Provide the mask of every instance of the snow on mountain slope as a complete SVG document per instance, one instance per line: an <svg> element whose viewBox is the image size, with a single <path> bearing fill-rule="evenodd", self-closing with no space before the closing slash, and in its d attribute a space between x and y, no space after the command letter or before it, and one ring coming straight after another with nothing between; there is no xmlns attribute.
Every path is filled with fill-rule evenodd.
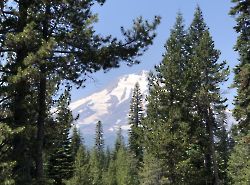
<svg viewBox="0 0 250 185"><path fill-rule="evenodd" d="M125 131L129 129L127 122L128 118L128 114L130 102L134 86L136 82L139 82L141 89L142 94L147 94L147 79L148 71L143 71L138 74L131 74L125 75L112 82L105 88L91 95L78 100L70 104L70 107L74 115L79 114L79 118L77 121L77 126L80 130L84 138L87 145L93 145L94 139L95 127L95 123L100 120L102 121L104 133L105 141L107 145L113 144L115 137L117 128L121 127Z"/></svg>
<svg viewBox="0 0 250 185"><path fill-rule="evenodd" d="M94 142L95 129L95 125L99 120L103 122L103 126L105 141L105 145L113 146L117 130L120 126L125 133L129 128L128 123L128 115L130 102L134 86L136 82L139 82L141 91L144 96L144 98L148 91L147 82L148 71L143 71L138 74L131 74L125 75L113 81L105 88L88 96L78 100L70 104L70 108L75 116L79 113L79 118L77 121L77 127L80 129L81 133L85 140L85 144L89 146L93 146ZM236 123L236 122L232 115L231 111L227 110L226 112L228 121L227 129L231 128L231 125ZM127 138L127 133L123 135Z"/></svg>

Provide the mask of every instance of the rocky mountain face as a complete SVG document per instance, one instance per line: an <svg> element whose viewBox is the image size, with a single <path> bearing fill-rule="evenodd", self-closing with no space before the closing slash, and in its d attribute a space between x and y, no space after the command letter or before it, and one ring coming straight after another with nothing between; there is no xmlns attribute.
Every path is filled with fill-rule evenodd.
<svg viewBox="0 0 250 185"><path fill-rule="evenodd" d="M128 121L128 115L131 97L136 82L139 82L141 91L145 98L148 91L147 82L148 71L143 71L137 74L131 74L125 75L113 81L103 89L88 96L71 103L70 107L73 112L75 116L79 114L79 118L76 123L82 135L87 146L93 146L94 143L95 125L99 120L102 121L105 140L105 145L112 147L114 143L116 136L116 132L119 127L121 127L123 131L125 139L127 138L127 132L129 128ZM228 128L230 128L232 124L236 123L231 113L228 109L226 112L228 120Z"/></svg>

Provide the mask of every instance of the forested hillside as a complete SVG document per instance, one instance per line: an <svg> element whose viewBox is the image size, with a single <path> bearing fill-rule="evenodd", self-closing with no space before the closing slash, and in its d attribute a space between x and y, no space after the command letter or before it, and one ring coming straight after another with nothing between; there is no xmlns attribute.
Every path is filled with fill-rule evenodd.
<svg viewBox="0 0 250 185"><path fill-rule="evenodd" d="M94 143L93 148L87 148L84 142L84 135L80 134L75 124L78 116L74 117L70 108L72 87L84 87L87 77L98 71L107 72L111 69L120 67L122 63L132 66L139 63L138 59L153 43L161 18L157 16L150 22L140 17L135 19L130 29L121 28L122 38L117 38L110 35L104 36L96 32L94 25L98 20L98 15L92 12L93 6L102 6L106 0L1 0L0 5L0 147L0 185L139 185L225 185L229 184L242 185L250 185L250 125L250 0L232 0L234 5L228 13L236 19L235 32L239 35L234 47L239 60L234 71L230 72L228 64L220 58L221 53L214 43L209 27L206 23L201 8L197 6L191 23L185 27L184 18L181 12L177 13L176 20L164 45L165 49L161 62L148 74L148 95L143 98L139 82L134 86L127 123L130 127L128 143L125 142L121 128L117 129L117 134L114 146L106 148L102 120L96 123ZM228 130L226 113L227 101L222 94L221 86L227 80L231 72L235 75L234 82L230 88L236 88L237 92L234 102L233 114L238 123Z"/></svg>

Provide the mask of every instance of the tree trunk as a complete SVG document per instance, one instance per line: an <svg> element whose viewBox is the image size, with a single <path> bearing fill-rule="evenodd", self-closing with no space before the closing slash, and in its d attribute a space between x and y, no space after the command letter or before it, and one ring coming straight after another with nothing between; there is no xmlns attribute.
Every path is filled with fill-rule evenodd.
<svg viewBox="0 0 250 185"><path fill-rule="evenodd" d="M210 156L212 157L213 167L214 181L214 185L219 185L220 183L220 181L218 173L218 166L216 156L214 140L213 127L213 117L211 108L208 108L207 113L208 118L207 121L207 127L209 128L207 128L209 136L209 144Z"/></svg>
<svg viewBox="0 0 250 185"><path fill-rule="evenodd" d="M38 181L39 182L41 183L43 179L43 152L44 134L44 126L46 115L46 78L43 76L41 76L40 79L39 90L38 101L39 109L37 125L37 137L36 164L36 177Z"/></svg>
<svg viewBox="0 0 250 185"><path fill-rule="evenodd" d="M38 101L39 109L38 113L37 130L37 144L36 173L36 178L40 185L44 184L43 180L44 176L43 161L43 154L44 134L44 128L46 116L47 107L46 106L46 91L47 89L46 84L47 86L46 72L45 67L46 69L46 64L41 64L40 69L40 79L39 84ZM48 25L49 19L48 15L50 14L50 5L46 3L45 13L45 17L43 23L43 39L47 41L48 41Z"/></svg>

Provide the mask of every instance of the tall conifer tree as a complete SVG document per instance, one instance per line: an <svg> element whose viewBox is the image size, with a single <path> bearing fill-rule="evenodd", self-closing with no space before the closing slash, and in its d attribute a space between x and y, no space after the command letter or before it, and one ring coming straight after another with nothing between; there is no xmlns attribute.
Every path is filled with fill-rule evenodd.
<svg viewBox="0 0 250 185"><path fill-rule="evenodd" d="M250 129L250 51L249 53L250 47L250 12L249 14L250 8L250 2L247 0L231 0L236 5L231 9L230 14L236 16L237 25L234 27L236 32L239 34L235 48L239 55L239 63L236 67L234 71L235 72L234 85L237 89L237 95L235 101L234 115L239 122L240 127L242 133L248 133Z"/></svg>
<svg viewBox="0 0 250 185"><path fill-rule="evenodd" d="M103 129L101 121L98 121L96 125L95 140L95 144L93 149L91 153L90 160L90 165L91 183L94 185L102 185L103 183L103 179L102 177L104 169L104 142L103 133Z"/></svg>
<svg viewBox="0 0 250 185"><path fill-rule="evenodd" d="M12 138L13 140L14 135L21 131L21 129L17 129L15 130L11 129L8 125L5 124L0 122L0 180L1 184L6 185L14 185L15 183L12 173L12 171L15 165L15 161L10 161L8 157L12 149L11 142Z"/></svg>
<svg viewBox="0 0 250 185"><path fill-rule="evenodd" d="M89 160L88 155L84 146L82 145L80 145L78 151L77 151L74 163L74 170L73 177L65 183L67 184L65 185L87 185L91 184L90 179L90 171Z"/></svg>
<svg viewBox="0 0 250 185"><path fill-rule="evenodd" d="M64 181L67 180L72 177L73 171L73 165L74 159L72 151L71 142L71 140L69 136L69 133L73 119L72 113L71 110L70 111L68 107L70 100L70 98L69 91L65 91L65 92L60 98L58 104L58 110L56 121L59 128L55 134L57 135L54 141L53 149L52 150L48 160L48 176L52 179L53 179L55 185L61 185L65 184Z"/></svg>
<svg viewBox="0 0 250 185"><path fill-rule="evenodd" d="M188 146L188 139L187 134L189 130L188 123L188 116L185 104L186 95L185 94L185 77L186 55L185 57L186 50L185 46L186 42L186 35L183 23L182 15L178 14L175 25L171 31L170 37L167 41L165 46L166 50L162 63L156 67L156 74L151 76L150 83L150 94L148 98L148 102L147 117L143 123L144 131L146 138L146 152L150 153L154 151L154 157L162 161L162 167L161 171L165 172L162 175L161 180L167 181L171 184L176 184L183 183L185 178L185 172L188 168L183 161L187 160L188 156L186 151ZM153 106L157 109L152 110Z"/></svg>
<svg viewBox="0 0 250 185"><path fill-rule="evenodd" d="M132 151L139 162L141 162L143 157L142 142L143 138L142 127L143 111L143 107L142 103L143 99L140 89L140 87L138 81L135 85L130 105L129 120L130 129L129 134L129 147L131 151L131 153Z"/></svg>
<svg viewBox="0 0 250 185"><path fill-rule="evenodd" d="M229 176L231 179L233 184L239 183L240 184L248 184L250 181L250 161L249 157L250 147L249 149L250 143L250 86L250 28L250 2L247 0L231 0L236 5L231 9L230 14L235 16L237 23L235 27L235 31L239 34L235 48L239 55L239 63L234 70L235 74L234 82L233 86L237 88L237 95L235 101L234 115L239 123L237 131L237 135L234 139L236 142L233 150L230 156L229 163Z"/></svg>
<svg viewBox="0 0 250 185"><path fill-rule="evenodd" d="M190 88L192 97L190 102L193 118L195 118L192 130L196 130L195 134L199 142L199 144L205 156L205 164L208 183L220 184L218 161L216 156L215 139L215 133L218 128L215 112L219 107L220 109L219 114L223 114L224 105L225 99L221 98L219 85L226 80L229 72L228 68L225 68L226 62L218 63L220 52L214 48L214 44L207 27L204 22L200 8L198 7L195 14L194 19L189 29L188 36L188 42L189 60L188 65L194 70L188 75L191 83Z"/></svg>
<svg viewBox="0 0 250 185"><path fill-rule="evenodd" d="M82 139L78 130L77 129L76 125L73 126L71 141L72 154L73 158L75 158L78 150L79 148L82 144Z"/></svg>

